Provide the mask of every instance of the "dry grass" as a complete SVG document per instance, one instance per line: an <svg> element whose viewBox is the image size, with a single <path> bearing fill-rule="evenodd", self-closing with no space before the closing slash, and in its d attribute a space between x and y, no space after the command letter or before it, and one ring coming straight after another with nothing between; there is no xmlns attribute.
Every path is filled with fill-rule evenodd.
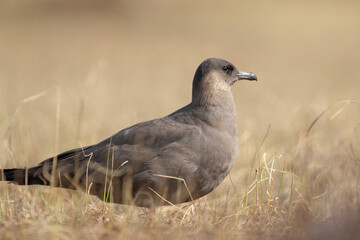
<svg viewBox="0 0 360 240"><path fill-rule="evenodd" d="M196 67L205 58L214 56L228 59L242 70L255 72L260 79L256 84L241 82L232 88L238 111L240 148L237 161L229 177L212 193L192 203L158 208L154 211L133 207L108 204L82 193L36 186L24 187L1 183L0 188L0 239L169 239L360 239L359 223L360 123L359 89L360 19L359 2L291 2L285 1L257 2L217 2L201 1L184 3L157 1L76 1L10 1L0 1L0 148L0 164L1 168L34 165L46 158L64 150L95 143L123 128L137 122L163 116L188 103L191 95L191 80Z"/></svg>

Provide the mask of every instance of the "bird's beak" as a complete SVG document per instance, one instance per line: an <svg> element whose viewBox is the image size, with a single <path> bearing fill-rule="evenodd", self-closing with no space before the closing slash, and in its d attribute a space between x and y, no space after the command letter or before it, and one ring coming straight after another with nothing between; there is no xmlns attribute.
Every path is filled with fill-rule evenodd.
<svg viewBox="0 0 360 240"><path fill-rule="evenodd" d="M253 80L257 81L257 77L254 73L250 72L239 71L239 74L236 74L236 75L239 81L240 80L244 80L255 81Z"/></svg>

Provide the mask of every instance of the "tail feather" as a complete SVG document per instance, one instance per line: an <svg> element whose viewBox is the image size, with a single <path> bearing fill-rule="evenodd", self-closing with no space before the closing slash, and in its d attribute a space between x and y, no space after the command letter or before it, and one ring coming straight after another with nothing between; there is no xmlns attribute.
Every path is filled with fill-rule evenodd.
<svg viewBox="0 0 360 240"><path fill-rule="evenodd" d="M0 181L8 181L16 183L20 185L50 185L49 179L45 176L43 176L41 169L45 169L50 175L53 162L54 158L48 158L37 165L33 167L27 168L0 169ZM71 169L72 166L79 167L79 162L86 156L85 151L89 149L92 146L87 146L87 147L70 150L60 154L57 157L58 167L62 162L65 167L72 170L67 172L68 177L74 175L73 169ZM74 188L67 178L62 179L63 187ZM65 176L61 176L62 178Z"/></svg>
<svg viewBox="0 0 360 240"><path fill-rule="evenodd" d="M1 172L1 176L0 180L3 181L8 181L16 183L20 185L30 185L35 184L40 185L44 185L44 181L43 181L37 177L34 177L34 173L37 171L38 167L33 167L31 168L22 168L2 169Z"/></svg>

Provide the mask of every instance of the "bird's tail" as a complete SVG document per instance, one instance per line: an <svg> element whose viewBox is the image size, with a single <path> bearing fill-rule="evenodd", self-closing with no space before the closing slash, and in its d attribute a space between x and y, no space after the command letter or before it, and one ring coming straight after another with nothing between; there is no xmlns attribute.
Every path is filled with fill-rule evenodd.
<svg viewBox="0 0 360 240"><path fill-rule="evenodd" d="M40 168L37 166L29 168L22 168L2 169L0 171L0 181L8 181L16 183L20 185L34 185L32 184L41 185L46 185L47 181L43 181L39 178L34 176L34 173Z"/></svg>
<svg viewBox="0 0 360 240"><path fill-rule="evenodd" d="M52 170L53 162L55 158L49 158L32 167L24 168L0 169L0 181L7 181L19 184L20 185L50 185ZM87 147L70 150L66 152L60 154L56 156L57 162L57 172L56 176L61 177L60 181L62 187L69 188L74 188L72 181L69 181L69 178L74 177L75 171L79 166L79 162L86 157L85 151L92 146L87 146ZM54 182L54 186L57 186L57 182ZM60 164L63 166L59 169ZM67 177L64 176L64 171L65 173ZM60 179L54 179L55 181Z"/></svg>

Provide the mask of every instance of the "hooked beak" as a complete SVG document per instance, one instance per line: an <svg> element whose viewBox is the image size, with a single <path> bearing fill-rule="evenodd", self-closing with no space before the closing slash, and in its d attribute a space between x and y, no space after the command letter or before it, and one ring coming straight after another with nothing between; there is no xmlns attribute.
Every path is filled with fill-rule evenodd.
<svg viewBox="0 0 360 240"><path fill-rule="evenodd" d="M239 81L240 80L244 80L255 81L253 80L257 81L257 77L254 73L250 72L239 71L239 74L236 74L236 75Z"/></svg>

